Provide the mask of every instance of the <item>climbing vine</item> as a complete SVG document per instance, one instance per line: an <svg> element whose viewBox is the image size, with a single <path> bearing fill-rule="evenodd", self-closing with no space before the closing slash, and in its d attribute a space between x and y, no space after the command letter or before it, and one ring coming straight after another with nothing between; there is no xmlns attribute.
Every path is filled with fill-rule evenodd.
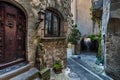
<svg viewBox="0 0 120 80"><path fill-rule="evenodd" d="M97 56L98 60L99 63L103 63L104 62L103 59L102 53L101 49L102 51L101 44L101 29L100 29L101 25L101 20L102 22L101 17L101 13L98 17L98 15L96 15L95 11L94 11L92 6L91 5L90 11L91 19L93 22L98 24L99 30L100 28L99 35L92 35L88 36L92 39L90 40L96 40L98 44Z"/></svg>
<svg viewBox="0 0 120 80"><path fill-rule="evenodd" d="M93 35L87 36L92 40L90 41L95 42L96 41L98 45L97 52L97 64L100 63L104 64L102 63L104 63L103 57L101 53L102 53L101 48L101 33L97 35Z"/></svg>
<svg viewBox="0 0 120 80"><path fill-rule="evenodd" d="M101 25L101 18L96 16L94 11L92 7L90 9L91 20L95 23L99 23L98 24L99 29Z"/></svg>

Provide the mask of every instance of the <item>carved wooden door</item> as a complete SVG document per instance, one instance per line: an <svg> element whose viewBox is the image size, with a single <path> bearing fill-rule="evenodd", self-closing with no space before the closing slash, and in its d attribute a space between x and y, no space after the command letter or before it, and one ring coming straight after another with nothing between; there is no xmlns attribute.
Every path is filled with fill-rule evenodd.
<svg viewBox="0 0 120 80"><path fill-rule="evenodd" d="M4 8L0 6L0 62L3 62L4 60L4 46L5 48L4 43Z"/></svg>
<svg viewBox="0 0 120 80"><path fill-rule="evenodd" d="M0 5L0 63L6 63L11 62L16 60L20 61L21 58L21 60L25 59L25 37L26 33L25 35L26 23L25 17L23 13L23 12L14 6L10 4L4 3L0 3L1 7Z"/></svg>
<svg viewBox="0 0 120 80"><path fill-rule="evenodd" d="M16 59L16 24L17 16L17 12L15 8L8 5L5 5L5 27L4 25L5 29L5 61L7 62L12 61Z"/></svg>

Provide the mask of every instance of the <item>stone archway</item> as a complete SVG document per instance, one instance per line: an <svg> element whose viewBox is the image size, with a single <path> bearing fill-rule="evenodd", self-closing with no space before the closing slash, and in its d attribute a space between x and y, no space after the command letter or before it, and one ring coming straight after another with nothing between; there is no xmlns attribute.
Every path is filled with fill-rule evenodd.
<svg viewBox="0 0 120 80"><path fill-rule="evenodd" d="M120 19L118 18L110 18L108 24L107 33L106 48L106 72L116 80L118 80L120 77L120 71L119 73L120 67L120 53L119 55L120 51L120 42L119 44L120 40Z"/></svg>
<svg viewBox="0 0 120 80"><path fill-rule="evenodd" d="M17 7L12 4L8 3L9 2L0 1L0 67L1 69L10 65L23 61L25 61L26 57L26 44L25 46L26 42L26 18L25 14L21 9Z"/></svg>

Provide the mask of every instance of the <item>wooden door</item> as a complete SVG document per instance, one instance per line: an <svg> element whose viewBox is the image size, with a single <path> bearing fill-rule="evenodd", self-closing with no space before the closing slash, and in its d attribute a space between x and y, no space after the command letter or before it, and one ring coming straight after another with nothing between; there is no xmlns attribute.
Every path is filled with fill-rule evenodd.
<svg viewBox="0 0 120 80"><path fill-rule="evenodd" d="M16 59L16 25L17 15L17 11L14 7L7 5L5 5L5 27L4 25L5 29L5 61L7 62L12 61Z"/></svg>
<svg viewBox="0 0 120 80"><path fill-rule="evenodd" d="M4 43L4 8L0 6L0 62L3 62L4 60L4 46L5 48Z"/></svg>
<svg viewBox="0 0 120 80"><path fill-rule="evenodd" d="M25 60L25 45L26 29L26 21L25 16L21 10L10 4L6 3L1 3L0 1L0 6L1 4L0 9L0 63L11 63L12 61L16 62L15 61Z"/></svg>

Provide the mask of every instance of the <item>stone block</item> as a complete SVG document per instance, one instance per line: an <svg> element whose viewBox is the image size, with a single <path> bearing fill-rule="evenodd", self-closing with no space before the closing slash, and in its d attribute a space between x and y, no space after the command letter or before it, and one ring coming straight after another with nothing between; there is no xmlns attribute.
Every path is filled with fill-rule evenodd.
<svg viewBox="0 0 120 80"><path fill-rule="evenodd" d="M40 75L39 70L38 70L35 68L31 68L30 70L21 74L10 79L11 80L33 80L37 78L40 78Z"/></svg>

